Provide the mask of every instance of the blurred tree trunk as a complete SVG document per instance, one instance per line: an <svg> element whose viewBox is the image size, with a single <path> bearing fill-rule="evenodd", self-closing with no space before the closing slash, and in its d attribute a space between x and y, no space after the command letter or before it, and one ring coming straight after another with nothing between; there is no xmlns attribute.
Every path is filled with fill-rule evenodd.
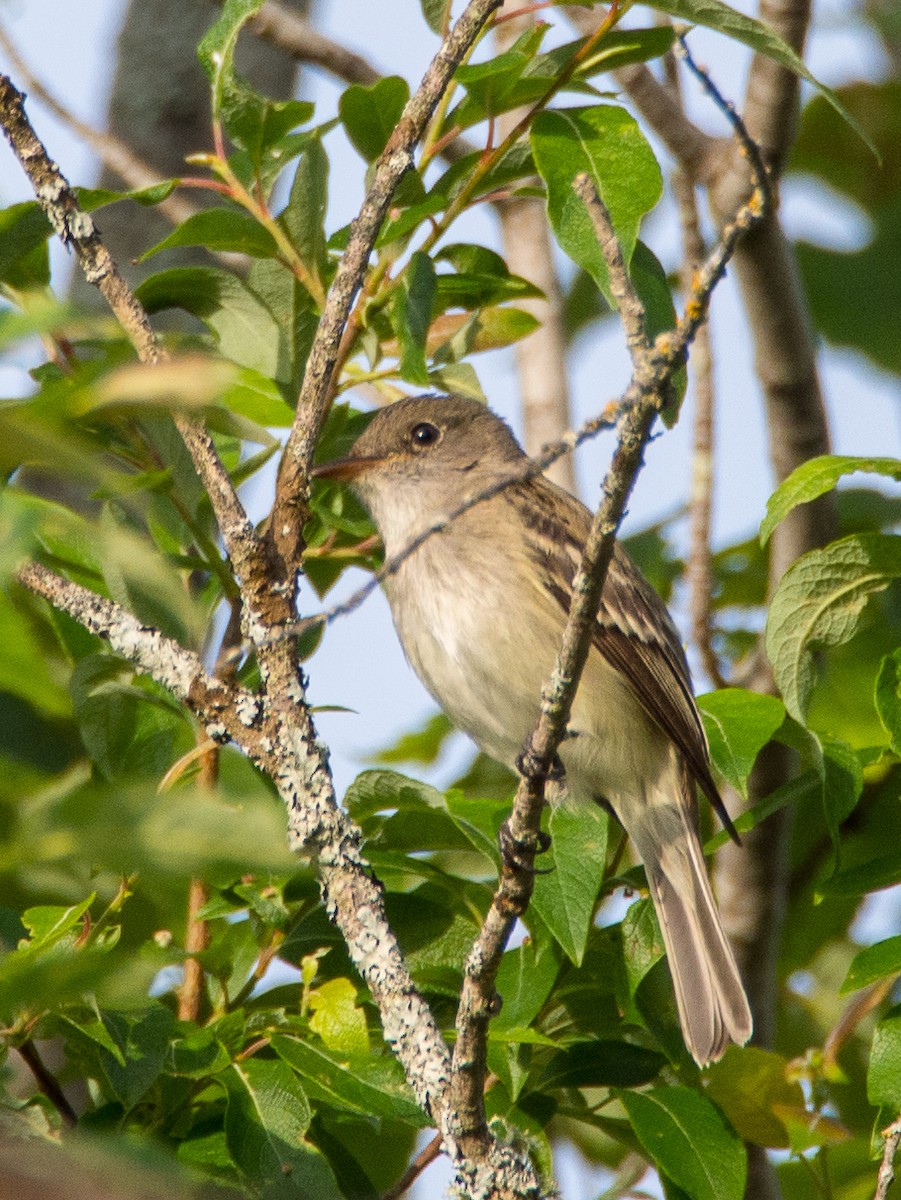
<svg viewBox="0 0 901 1200"><path fill-rule="evenodd" d="M196 56L196 45L217 16L219 5L208 0L129 0L117 46L117 56L107 114L107 128L128 143L137 154L164 177L186 174L185 156L212 148L207 78ZM152 208L124 202L102 210L98 220L106 244L132 284L158 267L135 267L133 259L172 230L168 222ZM256 38L243 37L238 45L237 62L239 71L270 97L285 98L293 93L297 69L294 58ZM72 289L79 303L105 306L100 294L76 272ZM203 260L202 252L187 250L168 254L167 265ZM108 171L101 173L99 187L121 189L123 181ZM289 6L305 16L310 6L309 0L285 0ZM201 207L209 195L198 189L188 193L192 202Z"/></svg>

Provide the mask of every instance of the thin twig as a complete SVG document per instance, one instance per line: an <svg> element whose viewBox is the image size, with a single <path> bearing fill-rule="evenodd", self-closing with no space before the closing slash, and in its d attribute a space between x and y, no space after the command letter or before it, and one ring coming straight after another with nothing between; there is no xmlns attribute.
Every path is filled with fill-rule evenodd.
<svg viewBox="0 0 901 1200"><path fill-rule="evenodd" d="M398 1183L383 1194L381 1200L399 1200L413 1185L426 1168L439 1157L442 1151L441 1135L435 1135L425 1147L416 1156Z"/></svg>
<svg viewBox="0 0 901 1200"><path fill-rule="evenodd" d="M210 940L209 923L198 915L210 898L209 886L200 878L192 878L189 885L185 940L185 949L188 955L184 962L182 982L178 992L178 1019L188 1021L199 1022L204 994L205 971L197 956L208 948ZM215 789L219 775L220 747L204 738L204 747L200 762L198 781L199 788L208 792Z"/></svg>
<svg viewBox="0 0 901 1200"><path fill-rule="evenodd" d="M141 190L165 182L163 177L135 153L125 141L113 134L98 129L82 120L73 113L36 77L15 46L4 29L0 25L0 46L29 94L37 98L64 124L92 149L105 167L119 177L130 189ZM178 226L199 210L182 197L172 194L156 204L155 208L173 224Z"/></svg>
<svg viewBox="0 0 901 1200"><path fill-rule="evenodd" d="M691 634L706 674L716 689L728 686L713 644L712 594L713 590L712 550L711 546L714 454L715 383L709 320L698 329L691 354L691 376L694 394L694 412L689 509L689 553L687 569L688 603ZM690 174L680 163L671 171L671 183L678 210L682 241L681 283L683 294L689 293L695 272L704 258L706 250L701 230L694 182ZM674 55L668 54L665 61L666 80L675 104L682 109L682 100L678 62Z"/></svg>
<svg viewBox="0 0 901 1200"><path fill-rule="evenodd" d="M874 1200L886 1200L887 1194L895 1177L894 1160L901 1138L901 1116L891 1124L881 1131L884 1141L883 1154L877 1178L877 1186L874 1196Z"/></svg>
<svg viewBox="0 0 901 1200"><path fill-rule="evenodd" d="M43 1062L33 1040L29 1039L16 1046L20 1055L33 1074L40 1090L53 1104L59 1113L63 1123L73 1128L77 1123L77 1115L56 1078Z"/></svg>
<svg viewBox="0 0 901 1200"><path fill-rule="evenodd" d="M359 214L352 224L349 240L337 272L309 354L294 421L283 454L271 526L274 542L283 561L293 566L297 562L301 544L301 532L306 510L307 472L330 401L334 373L342 335L353 300L361 284L377 235L399 181L412 164L412 151L424 131L431 114L455 70L502 0L471 0L429 66L419 87L409 101L383 152L376 163L371 185Z"/></svg>
<svg viewBox="0 0 901 1200"><path fill-rule="evenodd" d="M697 64L688 48L685 38L685 31L680 31L677 35L672 51L683 61L730 124L749 165L753 187L761 193L764 207L771 208L770 174L757 143L749 132L735 105L725 98L707 71Z"/></svg>

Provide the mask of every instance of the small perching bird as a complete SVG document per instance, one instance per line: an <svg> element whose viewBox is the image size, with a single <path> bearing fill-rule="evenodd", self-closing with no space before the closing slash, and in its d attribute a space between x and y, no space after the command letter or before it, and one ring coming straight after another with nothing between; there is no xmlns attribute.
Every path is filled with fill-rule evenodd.
<svg viewBox="0 0 901 1200"><path fill-rule="evenodd" d="M696 788L700 786L733 836L734 831L711 774L708 748L682 647L665 607L624 549L615 545L588 656L559 754L571 798L609 805L629 835L642 859L664 937L685 1043L700 1066L720 1058L730 1041L745 1044L753 1029L747 998L712 896L697 830ZM384 584L403 650L424 684L452 721L492 757L513 766L538 718L541 689L553 666L570 606L572 584L590 528L591 515L581 503L541 476L515 482L471 508L409 554ZM372 515L390 560L399 555L415 537L458 506L461 499L515 473L526 457L505 423L476 401L453 396L409 398L379 411L346 458L316 469L315 475L348 480Z"/></svg>

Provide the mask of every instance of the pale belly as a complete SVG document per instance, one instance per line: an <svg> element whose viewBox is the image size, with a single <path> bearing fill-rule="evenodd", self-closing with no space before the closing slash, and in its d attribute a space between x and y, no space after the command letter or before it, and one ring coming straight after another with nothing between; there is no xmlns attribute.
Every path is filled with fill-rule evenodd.
<svg viewBox="0 0 901 1200"><path fill-rule="evenodd" d="M488 755L512 767L539 715L541 689L552 672L565 618L554 601L536 589L527 621L517 620L509 599L514 578L509 562L493 563L483 571L454 570L453 556L428 554L402 568L405 577L386 586L397 630L406 654L425 686L457 727L467 732ZM572 709L569 732L559 751L571 793L616 801L640 793L665 770L672 749L668 740L648 717L624 678L592 649Z"/></svg>

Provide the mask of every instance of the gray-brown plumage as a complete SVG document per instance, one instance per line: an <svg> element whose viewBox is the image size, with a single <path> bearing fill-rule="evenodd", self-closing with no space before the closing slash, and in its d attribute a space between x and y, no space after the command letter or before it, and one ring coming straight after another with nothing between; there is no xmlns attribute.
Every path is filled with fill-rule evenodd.
<svg viewBox="0 0 901 1200"><path fill-rule="evenodd" d="M621 546L615 546L589 654L560 751L568 791L574 798L608 803L631 837L643 862L664 936L686 1045L700 1065L719 1058L730 1041L744 1043L751 1034L751 1016L735 962L716 911L697 832L696 785L704 791L729 830L734 833L711 774L708 749L682 647L664 605ZM514 484L468 511L415 550L384 583L397 630L410 663L446 713L490 755L512 766L538 716L541 686L552 669L570 602L572 583L590 526L590 514L582 504L542 477ZM372 514L390 559L467 495L509 476L525 456L507 426L479 403L458 397L423 397L399 401L376 415L347 458L320 470L323 475L348 478Z"/></svg>

